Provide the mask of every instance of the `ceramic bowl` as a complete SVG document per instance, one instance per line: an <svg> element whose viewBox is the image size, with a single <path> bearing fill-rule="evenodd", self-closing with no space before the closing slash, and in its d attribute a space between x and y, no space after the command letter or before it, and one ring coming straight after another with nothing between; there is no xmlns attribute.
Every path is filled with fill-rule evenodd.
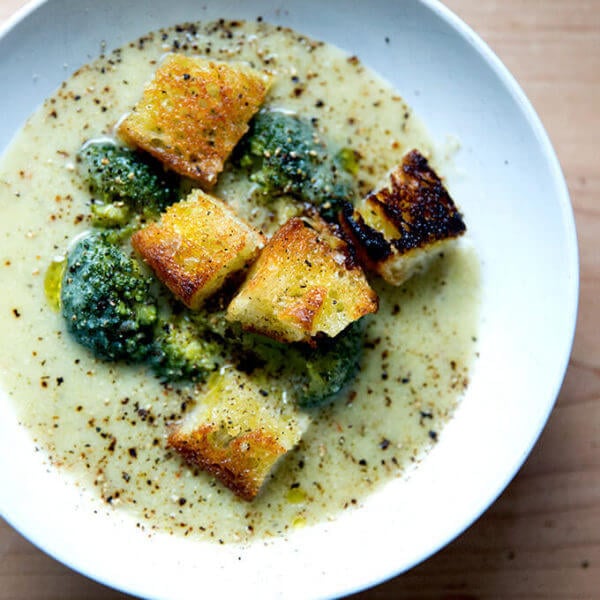
<svg viewBox="0 0 600 600"><path fill-rule="evenodd" d="M571 206L560 166L540 121L513 77L478 36L440 3L424 0L351 2L307 0L203 0L124 2L120 0L51 0L31 4L6 26L0 37L0 79L3 83L0 151L4 148L27 117L72 71L100 53L102 47L114 48L148 31L179 22L220 18L257 19L286 25L355 54L393 84L424 121L434 140L439 143L451 135L461 142L448 183L468 219L471 237L481 261L483 287L478 359L465 398L432 451L408 479L392 481L370 496L361 508L341 515L337 520L299 530L286 537L239 547L142 533L125 517L96 510L99 502L85 495L59 472L47 472L27 432L20 429L8 399L2 394L0 409L0 507L6 520L44 551L78 571L105 584L144 598L189 598L192 590L221 597L318 598L339 596L370 586L409 569L455 538L490 505L519 469L545 425L564 376L573 337L578 290L576 237Z"/></svg>

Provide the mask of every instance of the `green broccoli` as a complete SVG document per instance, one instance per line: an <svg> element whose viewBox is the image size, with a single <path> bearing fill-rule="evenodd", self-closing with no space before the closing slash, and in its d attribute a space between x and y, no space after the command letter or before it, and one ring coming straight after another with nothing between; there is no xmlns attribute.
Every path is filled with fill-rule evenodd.
<svg viewBox="0 0 600 600"><path fill-rule="evenodd" d="M225 319L225 309L213 306L206 306L196 312L185 312L183 319L184 333L179 337L185 347L188 340L192 340L190 347L192 355L196 354L202 368L199 379L205 376L207 365L211 371L225 363L234 364L241 370L249 372L258 368L262 370L268 379L292 390L293 399L301 407L314 407L322 405L329 401L351 381L357 372L362 353L364 337L364 326L362 320L352 324L334 338L324 337L318 340L316 347L301 343L281 343L260 334L243 331L239 323L231 323ZM181 328L181 324L177 323L174 332ZM178 364L176 360L175 375L178 375Z"/></svg>
<svg viewBox="0 0 600 600"><path fill-rule="evenodd" d="M152 278L144 276L138 263L125 254L119 247L107 241L103 234L98 233L80 239L69 253L61 287L61 308L68 330L78 342L89 349L99 358L106 360L124 359L136 362L145 360L151 350L154 327L157 317L157 304L150 291Z"/></svg>
<svg viewBox="0 0 600 600"><path fill-rule="evenodd" d="M296 402L303 407L312 407L321 406L344 388L356 375L362 354L364 338L363 329L359 323L351 325L334 338L328 338L321 340L315 349L308 347L300 351L304 360L298 384Z"/></svg>
<svg viewBox="0 0 600 600"><path fill-rule="evenodd" d="M292 388L294 399L298 405L304 408L321 406L338 394L356 375L363 348L364 328L361 322L355 322L335 337L320 339L314 348L305 344L289 344L281 343L257 334L242 333L236 342L242 350L239 354L241 362L239 368L255 367L252 357L259 358L259 366L263 368L269 376L284 382Z"/></svg>
<svg viewBox="0 0 600 600"><path fill-rule="evenodd" d="M261 112L252 120L249 131L240 143L236 151L237 161L240 166L250 171L250 179L260 185L262 195L268 198L283 194L288 194L318 207L323 217L329 220L335 220L342 202L352 200L356 192L354 181L349 171L348 151L334 149L332 144L323 139L311 121L280 112Z"/></svg>
<svg viewBox="0 0 600 600"><path fill-rule="evenodd" d="M199 311L191 314L190 318L201 331L204 338L213 340L222 350L223 361L236 365L243 372L261 368L269 379L291 389L294 401L303 408L320 406L333 399L356 375L364 346L365 319L354 322L334 338L324 336L318 340L314 347L303 343L282 343L260 334L243 331L239 323L231 323L225 318L226 308L206 306Z"/></svg>
<svg viewBox="0 0 600 600"><path fill-rule="evenodd" d="M355 375L362 348L363 327L355 322L334 338L322 338L314 348L303 344L283 344L257 334L244 332L239 325L226 322L223 309L207 308L192 312L184 309L174 313L172 307L161 311L165 316L159 317L158 301L151 292L153 278L144 275L139 264L113 242L110 233L100 232L80 239L68 255L60 292L61 308L68 330L77 341L103 360L124 360L147 363L161 381L172 383L201 381L225 363L236 364L243 370L263 369L267 376L291 389L296 402L303 407L319 406L333 398Z"/></svg>
<svg viewBox="0 0 600 600"><path fill-rule="evenodd" d="M132 215L131 209L128 205L121 201L116 201L112 203L106 203L92 198L91 208L92 218L92 222L94 226L102 228L121 228L127 226L131 219Z"/></svg>
<svg viewBox="0 0 600 600"><path fill-rule="evenodd" d="M222 356L223 346L207 332L202 323L198 323L194 314L186 311L178 315L172 315L168 318L159 320L156 332L154 350L149 361L151 367L160 380L165 382L189 381L193 382L205 380L209 373L217 369L223 362Z"/></svg>
<svg viewBox="0 0 600 600"><path fill-rule="evenodd" d="M178 199L178 183L175 175L164 170L160 164L140 153L117 145L108 139L84 143L78 155L79 170L94 197L92 205L92 213L95 224L101 227L117 227L125 225L136 212L148 218L156 218L168 206Z"/></svg>

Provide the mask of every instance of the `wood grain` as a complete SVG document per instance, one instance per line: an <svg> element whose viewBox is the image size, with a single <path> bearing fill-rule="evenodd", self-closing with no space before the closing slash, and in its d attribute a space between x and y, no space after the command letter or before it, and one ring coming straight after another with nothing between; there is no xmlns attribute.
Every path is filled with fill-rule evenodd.
<svg viewBox="0 0 600 600"><path fill-rule="evenodd" d="M432 558L402 576L353 597L357 600L392 598L460 600L490 599L597 600L600 596L600 244L600 153L597 148L600 138L600 0L449 0L445 2L489 43L520 82L542 118L560 158L572 197L579 237L581 269L578 327L572 356L557 405L542 436L523 468L495 504L465 533ZM128 598L74 573L40 552L4 523L0 521L0 600L99 599ZM21 0L0 0L0 23L25 2Z"/></svg>

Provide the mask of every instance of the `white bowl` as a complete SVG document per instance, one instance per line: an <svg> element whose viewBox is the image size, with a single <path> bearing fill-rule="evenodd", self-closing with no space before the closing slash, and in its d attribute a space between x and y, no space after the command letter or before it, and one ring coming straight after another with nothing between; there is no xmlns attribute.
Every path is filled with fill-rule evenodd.
<svg viewBox="0 0 600 600"><path fill-rule="evenodd" d="M453 539L488 507L517 472L542 430L560 388L570 352L575 323L578 286L576 234L567 190L554 152L538 118L516 82L484 43L462 22L437 2L423 0L354 2L305 0L272 1L148 0L144 4L114 0L52 0L32 4L8 24L0 38L0 79L3 83L0 149L5 147L26 118L72 71L98 54L104 42L112 48L153 29L178 22L219 18L264 18L337 45L356 55L395 85L440 142L450 133L461 140L454 174L449 174L449 186L468 218L471 234L482 262L483 290L480 354L466 397L432 452L408 480L393 481L367 499L365 506L334 521L294 532L289 537L239 548L158 535L148 538L124 518L92 512L101 505L54 472L47 472L28 435L19 429L7 398L1 397L0 414L0 508L7 521L39 547L67 565L110 586L147 598L187 598L194 589L223 596L309 598L338 596L370 586L410 568Z"/></svg>

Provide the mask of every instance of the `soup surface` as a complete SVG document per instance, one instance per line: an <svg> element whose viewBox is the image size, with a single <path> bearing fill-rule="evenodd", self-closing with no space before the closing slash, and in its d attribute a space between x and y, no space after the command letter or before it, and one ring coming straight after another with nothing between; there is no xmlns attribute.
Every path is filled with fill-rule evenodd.
<svg viewBox="0 0 600 600"><path fill-rule="evenodd" d="M289 530L330 518L354 506L385 481L406 474L435 443L468 384L469 368L476 354L480 266L467 240L435 259L429 270L396 289L373 278L372 283L380 297L380 311L368 320L365 352L357 379L333 404L313 412L313 422L298 446L282 459L261 493L251 504L239 499L210 476L189 467L166 446L167 428L194 406L198 392L194 386L165 387L143 367L101 362L71 339L58 312L48 304L44 291L45 272L56 257L63 256L74 237L89 230L90 194L75 172L75 154L86 139L113 135L115 124L135 104L164 54L172 51L224 60L246 61L275 75L267 105L315 120L320 130L339 145L359 152L359 186L363 195L376 187L409 149L418 148L443 172L421 124L398 94L359 61L326 44L265 23L219 22L187 25L152 33L81 68L31 117L4 156L0 168L0 285L5 291L0 321L4 342L0 348L0 384L13 401L22 424L30 430L36 445L53 464L102 497L112 509L130 511L141 528L202 536L225 542L286 534ZM248 201L250 184L226 168L214 192L267 232L278 217Z"/></svg>

